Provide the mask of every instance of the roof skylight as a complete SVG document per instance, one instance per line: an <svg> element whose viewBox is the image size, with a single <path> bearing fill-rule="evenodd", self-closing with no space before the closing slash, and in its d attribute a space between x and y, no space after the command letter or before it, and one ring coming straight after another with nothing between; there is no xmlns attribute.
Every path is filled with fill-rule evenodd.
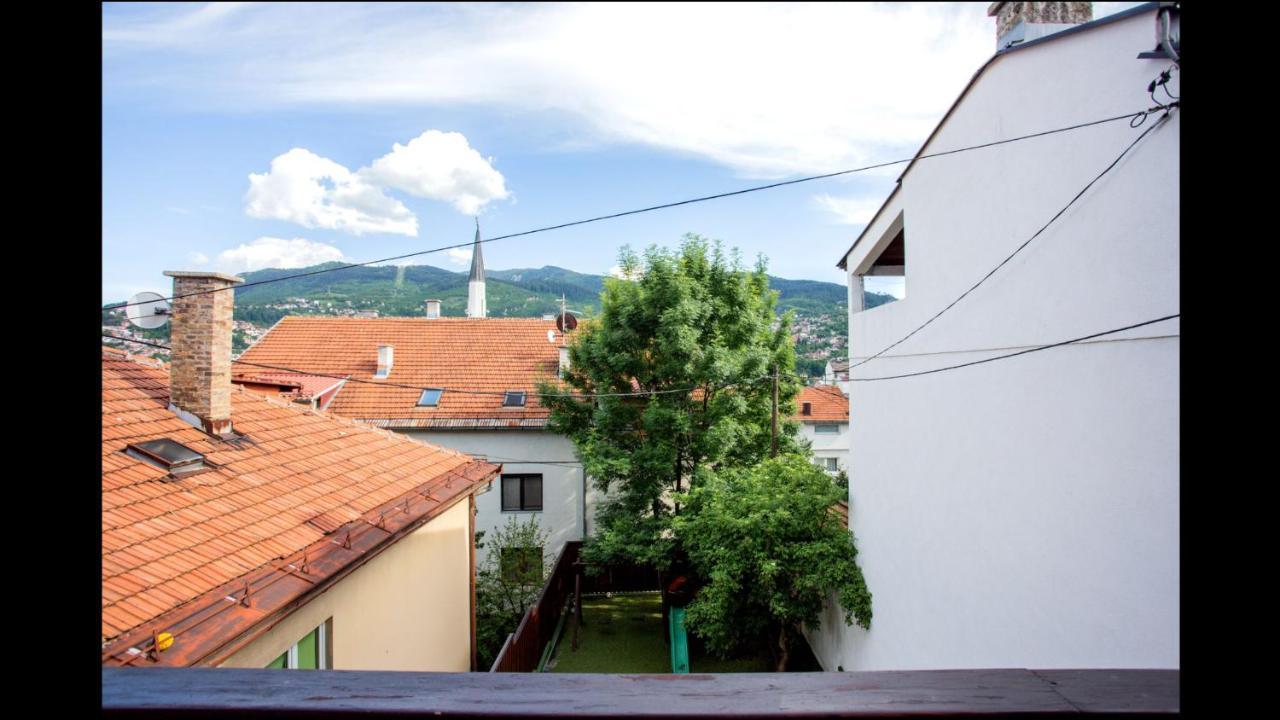
<svg viewBox="0 0 1280 720"><path fill-rule="evenodd" d="M525 391L507 391L504 398L503 407L522 407L525 405L526 395Z"/></svg>
<svg viewBox="0 0 1280 720"><path fill-rule="evenodd" d="M442 394L442 389L425 389L417 402L417 406L424 407L437 407Z"/></svg>
<svg viewBox="0 0 1280 720"><path fill-rule="evenodd" d="M204 468L204 456L188 447L168 438L154 440L131 444L126 447L126 453L176 475Z"/></svg>

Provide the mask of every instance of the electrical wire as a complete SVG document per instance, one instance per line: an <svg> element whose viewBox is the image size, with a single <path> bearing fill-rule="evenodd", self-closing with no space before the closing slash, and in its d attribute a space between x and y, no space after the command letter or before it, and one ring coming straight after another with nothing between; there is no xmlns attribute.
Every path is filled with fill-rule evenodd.
<svg viewBox="0 0 1280 720"><path fill-rule="evenodd" d="M926 154L849 169L742 189L578 220L490 238L484 238L390 257L293 274L220 288L215 288L162 298L166 301L235 289L241 289L282 281L410 258L470 246L477 242L485 243L514 238L607 220L802 183L862 172L920 160L945 156L1076 130L1125 119L1142 117L1168 107L1157 103L1158 107L1097 120L956 149ZM152 303L157 300L103 306L105 311Z"/></svg>
<svg viewBox="0 0 1280 720"><path fill-rule="evenodd" d="M943 372L1001 360L1080 342L1091 339L1142 327L1180 317L1180 312L1165 316L1118 328L1050 344L1038 346L1023 350L980 360L916 372L885 376L866 378L849 378L853 382L868 382L907 378Z"/></svg>
<svg viewBox="0 0 1280 720"><path fill-rule="evenodd" d="M979 280L927 320L896 341L890 344L878 352L850 366L850 370L874 360L905 341L933 322L957 304L991 277L1045 231L1087 192L1097 182L1119 164L1120 160L1145 137L1164 123L1170 115L1167 109L1164 115L1154 124L1140 134L1105 168L1091 180L1068 202L1031 236L1017 247Z"/></svg>
<svg viewBox="0 0 1280 720"><path fill-rule="evenodd" d="M386 387L394 387L418 391L435 390L457 394L489 396L506 396L508 391L487 391L456 388L419 386L354 378L349 375L343 375L305 370L283 366L257 363L240 360L232 360L233 366L237 364L279 371L344 380L348 382ZM597 393L548 393L526 392L526 395L537 397L563 397L579 399L609 397L644 397L669 394L686 394L704 387L700 385L689 387L644 391ZM103 338L138 344L172 352L172 348L158 343L122 337L102 332ZM751 384L765 380L770 380L775 376L768 374L752 380L740 381L717 386L711 389L720 389Z"/></svg>

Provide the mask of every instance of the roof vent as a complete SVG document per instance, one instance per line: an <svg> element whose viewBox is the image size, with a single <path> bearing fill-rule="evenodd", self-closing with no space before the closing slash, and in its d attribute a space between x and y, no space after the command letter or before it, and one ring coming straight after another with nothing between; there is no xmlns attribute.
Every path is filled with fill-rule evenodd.
<svg viewBox="0 0 1280 720"><path fill-rule="evenodd" d="M205 467L203 455L166 437L161 439L132 444L126 446L126 453L176 475L188 473Z"/></svg>
<svg viewBox="0 0 1280 720"><path fill-rule="evenodd" d="M427 319L438 319L440 316L441 301L437 299L429 299L425 301L425 311Z"/></svg>

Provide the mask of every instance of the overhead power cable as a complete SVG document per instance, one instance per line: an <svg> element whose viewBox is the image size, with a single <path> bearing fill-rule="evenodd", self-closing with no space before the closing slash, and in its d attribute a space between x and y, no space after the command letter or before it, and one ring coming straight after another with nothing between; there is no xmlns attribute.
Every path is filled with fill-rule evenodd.
<svg viewBox="0 0 1280 720"><path fill-rule="evenodd" d="M899 345L932 323L957 304L991 277L1044 232L1087 192L1096 183L1118 165L1121 160L1127 154L1144 138L1167 120L1169 114L1167 109L1157 122L1149 127L1136 138L1097 175L1091 180L1031 236L1017 247L975 283L935 314L903 336L874 354L850 365L849 371L873 360Z"/></svg>
<svg viewBox="0 0 1280 720"><path fill-rule="evenodd" d="M925 154L849 169L773 183L604 215L488 238L480 238L478 242L487 243L618 218L781 187L867 171L920 160L962 153L1123 120L1133 121L1159 111L1166 105L1092 121L955 149ZM239 289L399 260L471 246L474 240L385 258L292 274L244 283L234 286L204 290L162 298L167 301L234 289ZM132 303L122 303L104 307L103 309L118 309L155 302L151 300Z"/></svg>
<svg viewBox="0 0 1280 720"><path fill-rule="evenodd" d="M348 382L386 387L409 389L421 392L428 390L438 390L455 394L490 396L506 396L508 391L488 391L432 386L420 386L355 378L350 376L246 361L237 359L232 361L233 365L242 365L285 372L344 380ZM700 386L644 391L593 393L548 393L526 392L527 395L538 397L567 397L581 399L607 397L647 397L655 395L676 394L686 394L704 387ZM172 348L158 343L122 337L107 333L102 333L102 337L120 341L133 343L172 352ZM774 377L771 373L752 380L740 381L717 386L713 389L720 389L770 380Z"/></svg>
<svg viewBox="0 0 1280 720"><path fill-rule="evenodd" d="M869 382L905 378L938 373L1010 358L1085 341L1161 322L1180 317L1180 312L1151 320L1054 343L1037 346L981 360L969 362L923 371L868 378L849 378L853 382ZM430 390L473 395L505 395L506 391L480 391L450 388L416 386L372 381L344 376L270 365L251 363L236 360L235 363L294 373L345 379L349 382L405 388L420 391ZM554 394L526 393L536 397L571 397L581 399L596 397L645 397L662 394L687 393L704 388L696 386L684 388L623 393L576 393ZM770 374L755 378L719 385L715 389L724 389L773 380L774 375ZM103 333L103 338L139 344L170 351L168 346ZM794 374L779 376L799 380L816 380L825 377Z"/></svg>
<svg viewBox="0 0 1280 720"><path fill-rule="evenodd" d="M922 371L869 378L849 378L853 382L870 382L905 378L938 373L1006 359L1018 356L1063 346L1146 326L1180 317L1180 312L1130 325L1055 343L1033 347L1015 352L984 359Z"/></svg>

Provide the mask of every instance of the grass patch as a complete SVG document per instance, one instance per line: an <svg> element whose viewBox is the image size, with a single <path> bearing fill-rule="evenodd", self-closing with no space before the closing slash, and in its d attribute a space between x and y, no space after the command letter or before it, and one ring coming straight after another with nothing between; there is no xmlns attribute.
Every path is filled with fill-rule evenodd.
<svg viewBox="0 0 1280 720"><path fill-rule="evenodd" d="M583 673L671 673L670 658L662 617L660 593L653 593L583 597L583 623L578 651L571 650L573 618L566 622L554 656L548 663L546 672ZM690 635L690 672L695 673L769 672L774 669L767 650L744 658L722 659L705 652L700 642ZM794 650L793 670L807 669L812 656L807 647Z"/></svg>

